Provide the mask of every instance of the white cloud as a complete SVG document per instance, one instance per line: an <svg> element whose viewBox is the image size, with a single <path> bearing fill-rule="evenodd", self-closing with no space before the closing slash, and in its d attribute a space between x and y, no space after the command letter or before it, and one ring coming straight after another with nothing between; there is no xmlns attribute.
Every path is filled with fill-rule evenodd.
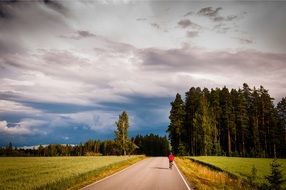
<svg viewBox="0 0 286 190"><path fill-rule="evenodd" d="M27 135L42 134L46 134L46 131L42 130L41 126L48 123L46 121L29 119L25 119L27 120L23 120L17 123L12 123L9 125L13 125L8 127L9 123L6 121L0 121L0 133L4 134L13 135Z"/></svg>

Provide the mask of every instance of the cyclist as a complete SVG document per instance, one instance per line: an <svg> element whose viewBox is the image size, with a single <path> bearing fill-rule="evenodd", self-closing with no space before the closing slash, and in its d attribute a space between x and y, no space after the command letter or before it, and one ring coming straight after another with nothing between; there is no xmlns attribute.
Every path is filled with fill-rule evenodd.
<svg viewBox="0 0 286 190"><path fill-rule="evenodd" d="M173 162L174 160L174 155L172 153L171 151L168 157L169 161L169 168L172 169Z"/></svg>

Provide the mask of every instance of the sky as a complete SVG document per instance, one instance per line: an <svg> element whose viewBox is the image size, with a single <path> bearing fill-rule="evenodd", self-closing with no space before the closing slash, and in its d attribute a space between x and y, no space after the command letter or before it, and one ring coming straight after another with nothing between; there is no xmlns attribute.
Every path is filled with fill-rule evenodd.
<svg viewBox="0 0 286 190"><path fill-rule="evenodd" d="M113 139L119 114L124 110L128 112L130 125L129 136L153 133L165 136L169 122L170 102L173 101L177 92L183 95L192 87L221 88L225 86L238 89L246 82L250 87L261 85L268 90L276 103L286 96L286 1L240 1L236 0L222 1L153 1L117 0L61 1L45 0L23 1L0 1L0 146L4 146L11 142L17 146L24 146L55 143L64 144L76 144L92 139Z"/></svg>

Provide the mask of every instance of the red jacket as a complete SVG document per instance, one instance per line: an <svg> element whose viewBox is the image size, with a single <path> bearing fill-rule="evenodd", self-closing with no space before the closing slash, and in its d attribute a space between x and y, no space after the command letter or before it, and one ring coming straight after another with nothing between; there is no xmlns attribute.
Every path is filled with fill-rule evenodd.
<svg viewBox="0 0 286 190"><path fill-rule="evenodd" d="M173 153L172 155L171 153L168 157L169 161L173 161L174 159Z"/></svg>

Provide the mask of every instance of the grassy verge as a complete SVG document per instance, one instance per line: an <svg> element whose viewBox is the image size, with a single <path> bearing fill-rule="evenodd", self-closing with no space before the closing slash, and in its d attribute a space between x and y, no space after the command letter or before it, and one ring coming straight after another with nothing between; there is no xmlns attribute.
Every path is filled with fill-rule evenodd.
<svg viewBox="0 0 286 190"><path fill-rule="evenodd" d="M264 176L269 175L271 171L270 163L274 160L273 159L265 158L250 158L232 157L210 156L199 156L197 157L192 157L190 158L194 160L202 163L219 169L227 172L232 175L236 176L244 180L248 180L249 177L251 177L251 172L253 167L255 167L257 171L257 176L255 180L254 179L254 183L259 185L266 182ZM282 174L286 179L286 159L278 159L278 161L282 166ZM283 188L285 188L286 190L286 185L285 182Z"/></svg>
<svg viewBox="0 0 286 190"><path fill-rule="evenodd" d="M24 190L29 189L78 189L96 180L98 180L118 171L144 158L143 156L91 156L87 157L42 157L34 158L36 157L25 158L21 157L15 158L0 158L0 189L10 190L11 189L20 189Z"/></svg>
<svg viewBox="0 0 286 190"><path fill-rule="evenodd" d="M248 184L239 179L232 176L230 176L226 173L221 171L214 170L202 165L202 164L193 161L188 157L178 157L177 159L176 157L176 162L179 168L195 188L196 189L204 190L217 189L232 189L243 190L252 189Z"/></svg>

